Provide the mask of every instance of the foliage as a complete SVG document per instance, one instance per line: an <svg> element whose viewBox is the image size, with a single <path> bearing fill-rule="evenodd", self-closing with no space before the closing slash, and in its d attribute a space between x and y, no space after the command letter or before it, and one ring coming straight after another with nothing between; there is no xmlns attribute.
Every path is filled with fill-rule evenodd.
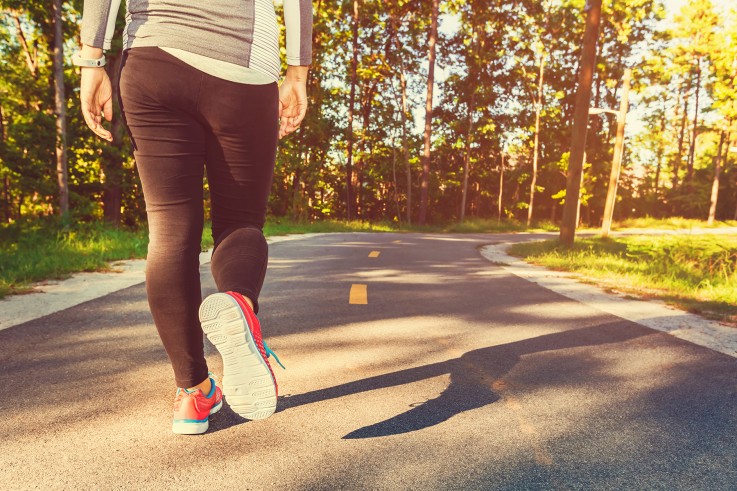
<svg viewBox="0 0 737 491"><path fill-rule="evenodd" d="M525 219L529 200L536 112L540 110L540 150L534 216L538 220L558 221L563 200L584 15L584 0L514 0L443 0L437 62L440 73L433 122L428 221L438 225L459 219L464 165L469 171L465 216L475 220ZM308 82L310 109L300 130L280 143L268 214L303 221L345 218L347 189L352 188L354 215L360 220L403 224L418 211L420 184L422 139L419 115L423 113L428 68L426 58L431 2L359 0L355 114L353 122L353 176L346 182L348 100L351 82L353 0L315 0L314 59ZM726 137L717 219L733 218L737 209L737 172L733 164L734 119L737 114L737 30L734 13L716 11L709 0L689 0L677 18L667 20L661 0L623 0L604 4L592 106L615 109L619 104L622 74L628 66L635 69L633 110L643 115L646 130L628 140L614 218L679 216L704 218L708 208L720 133ZM55 168L55 118L50 49L53 43L50 0L0 0L0 181L3 187L0 214L3 223L56 214L58 190ZM68 61L78 42L82 0L64 2L64 21L70 186L73 214L83 222L101 221L132 227L145 223L145 213L130 144L118 116L115 122L116 144L111 146L93 137L80 116L78 96L79 74ZM581 211L581 222L597 227L602 216L613 149L614 118L591 116ZM120 11L110 59L119 62L124 14ZM544 62L541 104L537 104L538 75ZM112 62L109 73L115 76L117 65Z"/></svg>

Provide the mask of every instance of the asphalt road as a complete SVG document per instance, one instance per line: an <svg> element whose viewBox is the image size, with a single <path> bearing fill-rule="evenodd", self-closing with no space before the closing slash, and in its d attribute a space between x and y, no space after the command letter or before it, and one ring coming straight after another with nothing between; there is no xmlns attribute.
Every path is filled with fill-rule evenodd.
<svg viewBox="0 0 737 491"><path fill-rule="evenodd" d="M555 489L737 490L737 360L587 307L510 274L481 257L477 247L502 239L495 235L333 234L271 245L270 267L261 301L265 337L288 368L276 371L281 393L277 413L267 420L249 423L226 408L213 417L208 434L188 438L170 433L171 406L174 394L172 373L151 321L142 284L0 332L0 489L232 489L236 490ZM208 344L208 360L216 374L222 368L218 353ZM203 294L215 291L207 269L203 267Z"/></svg>

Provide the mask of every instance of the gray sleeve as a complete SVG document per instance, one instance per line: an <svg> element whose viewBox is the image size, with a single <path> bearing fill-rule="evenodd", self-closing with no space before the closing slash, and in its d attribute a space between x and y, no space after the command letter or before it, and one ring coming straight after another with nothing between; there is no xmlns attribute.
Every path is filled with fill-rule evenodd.
<svg viewBox="0 0 737 491"><path fill-rule="evenodd" d="M116 20L121 0L84 0L81 39L82 43L94 47L109 50L111 45Z"/></svg>
<svg viewBox="0 0 737 491"><path fill-rule="evenodd" d="M311 0L284 0L284 13L286 32L286 43L287 65L310 65L312 58L312 38L313 16Z"/></svg>

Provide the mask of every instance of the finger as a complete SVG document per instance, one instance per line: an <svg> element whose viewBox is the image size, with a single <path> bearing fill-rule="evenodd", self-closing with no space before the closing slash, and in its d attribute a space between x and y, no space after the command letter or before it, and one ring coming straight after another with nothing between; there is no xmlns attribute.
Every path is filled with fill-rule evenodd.
<svg viewBox="0 0 737 491"><path fill-rule="evenodd" d="M104 116L107 121L112 121L113 115L113 109L112 98L109 98L105 103L103 108L103 112Z"/></svg>
<svg viewBox="0 0 737 491"><path fill-rule="evenodd" d="M85 120L86 123L91 130L95 131L95 130L98 125L92 112L89 108L89 105L85 108L83 104L83 116Z"/></svg>
<svg viewBox="0 0 737 491"><path fill-rule="evenodd" d="M112 134L107 130L101 126L100 121L100 117L95 115L88 109L83 111L83 115L86 123L91 130L99 137L108 141L112 141ZM86 104L87 108L89 107L89 104Z"/></svg>
<svg viewBox="0 0 737 491"><path fill-rule="evenodd" d="M293 125L297 127L300 125L304 118L306 114L306 109L303 105L292 119L293 121Z"/></svg>
<svg viewBox="0 0 737 491"><path fill-rule="evenodd" d="M296 120L296 118L288 118L287 126L286 131L289 135L289 133L293 133L299 127L299 123Z"/></svg>
<svg viewBox="0 0 737 491"><path fill-rule="evenodd" d="M109 142L113 141L112 133L103 127L98 125L98 129L95 133L100 137Z"/></svg>
<svg viewBox="0 0 737 491"><path fill-rule="evenodd" d="M287 119L288 118L284 117L280 119L279 132L279 137L280 139L285 136L288 132L287 131Z"/></svg>

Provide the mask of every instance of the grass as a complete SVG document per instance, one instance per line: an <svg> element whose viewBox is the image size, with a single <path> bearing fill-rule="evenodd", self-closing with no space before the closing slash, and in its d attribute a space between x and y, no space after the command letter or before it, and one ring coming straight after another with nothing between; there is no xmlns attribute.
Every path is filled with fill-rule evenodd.
<svg viewBox="0 0 737 491"><path fill-rule="evenodd" d="M607 288L651 298L658 298L684 309L712 318L733 322L737 321L737 236L692 235L674 236L635 236L610 239L578 239L571 250L561 248L557 240L516 244L511 247L510 254L524 258L529 262L556 270L575 272L585 279Z"/></svg>
<svg viewBox="0 0 737 491"><path fill-rule="evenodd" d="M737 227L737 221L732 220L724 221L716 221L710 225L705 221L678 217L657 219L657 218L646 217L646 218L627 219L613 224L612 229L617 230L628 228L675 230L680 230L698 228L710 228Z"/></svg>
<svg viewBox="0 0 737 491"><path fill-rule="evenodd" d="M396 231L396 227L389 222L372 223L355 220L350 222L335 220L325 220L313 222L296 222L284 219L269 219L264 228L264 234L267 236L273 236L291 234L316 233L353 232L385 232Z"/></svg>

